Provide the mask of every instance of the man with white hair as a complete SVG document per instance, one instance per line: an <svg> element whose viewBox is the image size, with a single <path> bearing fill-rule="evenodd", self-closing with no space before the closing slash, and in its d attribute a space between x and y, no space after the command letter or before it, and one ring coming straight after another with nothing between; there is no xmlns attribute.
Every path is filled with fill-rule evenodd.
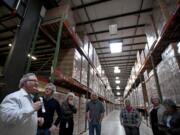
<svg viewBox="0 0 180 135"><path fill-rule="evenodd" d="M42 102L38 101L34 103L33 100L33 94L37 93L38 91L37 86L38 88L38 81L36 75L32 73L28 73L23 76L19 84L20 90L10 94L5 97L0 106L0 134L3 135L35 135L37 130L37 122L38 124L37 112L41 107L41 103ZM42 121L38 121L41 123L42 125Z"/></svg>
<svg viewBox="0 0 180 135"><path fill-rule="evenodd" d="M96 131L96 135L100 135L101 133L101 123L104 116L104 114L105 110L103 105L101 101L98 100L98 96L97 93L93 92L91 95L91 101L87 103L86 108L86 115L89 122L89 135L94 135L94 130Z"/></svg>
<svg viewBox="0 0 180 135"><path fill-rule="evenodd" d="M56 86L54 84L50 83L48 83L45 87L45 94L43 98L43 100L45 111L43 112L41 108L38 112L38 116L41 117L45 118L44 119L44 121L43 125L39 125L38 128L37 135L50 135L56 128L59 122L58 119L60 119L61 110L60 107L59 103L55 98L54 100L53 95L56 91ZM53 121L53 117L54 119L55 110L58 115L58 117L54 123Z"/></svg>

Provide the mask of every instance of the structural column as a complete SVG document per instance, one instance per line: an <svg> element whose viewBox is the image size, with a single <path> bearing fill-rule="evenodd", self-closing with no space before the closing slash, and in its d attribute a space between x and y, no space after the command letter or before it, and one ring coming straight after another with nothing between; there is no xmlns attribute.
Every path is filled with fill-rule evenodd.
<svg viewBox="0 0 180 135"><path fill-rule="evenodd" d="M18 85L19 81L23 74L24 74L27 62L27 54L29 53L34 35L35 32L37 28L40 17L40 12L43 4L43 0L29 0L27 7L27 9L24 15L24 17L16 33L12 48L11 49L9 54L7 60L5 67L4 74L4 81L7 85L7 89L5 94L12 92L18 89Z"/></svg>

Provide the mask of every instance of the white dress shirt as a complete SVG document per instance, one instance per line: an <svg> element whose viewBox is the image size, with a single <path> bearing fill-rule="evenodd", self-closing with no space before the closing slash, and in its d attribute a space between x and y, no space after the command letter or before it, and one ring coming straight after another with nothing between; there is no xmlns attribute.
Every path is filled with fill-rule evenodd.
<svg viewBox="0 0 180 135"><path fill-rule="evenodd" d="M11 94L10 94L7 96L5 98L2 102L0 106L0 135L36 135L37 127L37 112L35 112L32 106L33 101L32 100L31 96L23 89L20 89L20 90Z"/></svg>

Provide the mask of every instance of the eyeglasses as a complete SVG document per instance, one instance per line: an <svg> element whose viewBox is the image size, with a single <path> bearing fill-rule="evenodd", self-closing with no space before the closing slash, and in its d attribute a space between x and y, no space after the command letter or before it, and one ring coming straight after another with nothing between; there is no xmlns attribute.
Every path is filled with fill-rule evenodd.
<svg viewBox="0 0 180 135"><path fill-rule="evenodd" d="M32 79L28 80L27 81L39 82L37 81L39 80Z"/></svg>
<svg viewBox="0 0 180 135"><path fill-rule="evenodd" d="M53 89L52 88L48 88L48 87L44 89L53 91Z"/></svg>
<svg viewBox="0 0 180 135"><path fill-rule="evenodd" d="M33 83L38 85L38 83L39 85L38 80L33 79L30 79L26 81L34 82Z"/></svg>

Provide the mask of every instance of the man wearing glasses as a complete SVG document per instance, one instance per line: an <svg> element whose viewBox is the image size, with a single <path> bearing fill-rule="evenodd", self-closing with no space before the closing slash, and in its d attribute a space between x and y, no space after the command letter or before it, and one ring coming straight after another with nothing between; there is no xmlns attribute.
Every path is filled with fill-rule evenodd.
<svg viewBox="0 0 180 135"><path fill-rule="evenodd" d="M38 91L38 81L36 75L32 73L29 73L24 75L21 79L19 84L20 90L17 91L6 96L0 105L0 129L1 135L35 135L37 130L37 122L38 124L37 112L41 107L41 101L33 102L33 94L37 93ZM42 118L39 122L41 125L43 122Z"/></svg>

